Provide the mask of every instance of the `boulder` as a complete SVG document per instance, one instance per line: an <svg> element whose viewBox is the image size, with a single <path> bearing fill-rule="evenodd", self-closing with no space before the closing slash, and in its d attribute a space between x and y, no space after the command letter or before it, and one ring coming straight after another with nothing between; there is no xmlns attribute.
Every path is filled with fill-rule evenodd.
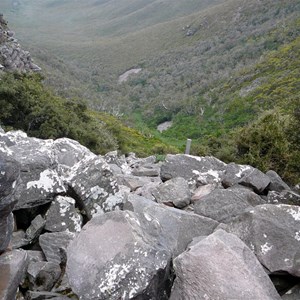
<svg viewBox="0 0 300 300"><path fill-rule="evenodd" d="M66 232L55 232L51 233L45 233L39 236L39 243L48 262L52 262L58 264L64 263L66 252L67 247L71 241L75 237L74 233Z"/></svg>
<svg viewBox="0 0 300 300"><path fill-rule="evenodd" d="M50 207L46 214L46 219L45 230L52 232L61 232L67 230L71 232L80 232L82 225L82 217L77 211L75 205L75 200L69 197L57 196L53 202L52 202Z"/></svg>
<svg viewBox="0 0 300 300"><path fill-rule="evenodd" d="M27 273L27 278L29 282L29 289L35 291L51 291L51 290L59 278L61 273L61 270L59 265L51 262L40 261L38 262L30 262L28 266Z"/></svg>
<svg viewBox="0 0 300 300"><path fill-rule="evenodd" d="M138 218L141 227L143 227L147 233L154 237L155 241L169 251L172 255L174 257L183 252L194 237L201 236L205 236L211 234L213 231L219 224L218 222L211 219L174 208L159 204L145 198L135 195L129 195L127 202L124 206L124 209L130 210L134 212Z"/></svg>
<svg viewBox="0 0 300 300"><path fill-rule="evenodd" d="M153 177L158 177L160 174L160 169L158 165L157 164L155 165L147 165L139 166L135 168L132 170L132 174L135 176L139 176L144 177L142 176Z"/></svg>
<svg viewBox="0 0 300 300"><path fill-rule="evenodd" d="M221 182L221 176L225 170L226 164L216 158L212 157L201 157L179 154L175 155L167 155L166 159L163 163L161 167L161 177L163 181L169 180L169 179L177 177L181 177L187 180L191 185L194 181L201 185L213 183L217 183Z"/></svg>
<svg viewBox="0 0 300 300"><path fill-rule="evenodd" d="M140 177L132 175L118 175L117 177L117 181L119 185L123 185L129 187L131 192L133 192L140 188L152 183L161 183L161 182L160 178L156 177Z"/></svg>
<svg viewBox="0 0 300 300"><path fill-rule="evenodd" d="M0 150L0 253L6 250L12 236L13 228L13 216L12 212L15 205L17 201L13 197L14 188L17 184L19 178L20 170L18 163L11 157L10 158L9 153L2 153Z"/></svg>
<svg viewBox="0 0 300 300"><path fill-rule="evenodd" d="M296 205L300 205L300 195L297 193L291 190L284 190L280 192L273 191L269 191L267 197L267 202L273 204L280 204Z"/></svg>
<svg viewBox="0 0 300 300"><path fill-rule="evenodd" d="M27 228L25 235L25 238L31 242L38 238L45 226L46 222L44 218L40 215L38 215L31 221L31 225Z"/></svg>
<svg viewBox="0 0 300 300"><path fill-rule="evenodd" d="M71 188L78 205L82 209L83 209L88 218L91 218L93 214L97 213L98 211L102 211L102 204L110 195L114 195L118 190L118 185L108 165L105 160L98 156L84 158L72 167L70 175L67 179L70 188Z"/></svg>
<svg viewBox="0 0 300 300"><path fill-rule="evenodd" d="M182 208L190 204L191 200L191 194L189 188L188 183L185 179L180 177L176 177L176 178L171 179L160 185L153 191L153 195L157 202L160 203L172 203L175 207Z"/></svg>
<svg viewBox="0 0 300 300"><path fill-rule="evenodd" d="M300 284L299 284L295 286L289 290L282 296L282 300L299 300L300 298Z"/></svg>
<svg viewBox="0 0 300 300"><path fill-rule="evenodd" d="M23 230L19 230L14 232L13 232L10 245L12 249L17 249L23 247L23 246L27 246L30 242L27 238L26 240L25 231Z"/></svg>
<svg viewBox="0 0 300 300"><path fill-rule="evenodd" d="M195 202L194 207L194 212L200 215L211 218L219 222L227 222L231 219L241 214L248 208L265 203L266 202L257 195L249 190L243 188L237 189L238 188L230 190L220 189L216 189L207 195L202 197L199 201Z"/></svg>
<svg viewBox="0 0 300 300"><path fill-rule="evenodd" d="M115 211L102 215L96 216L84 226L83 230L79 234L70 244L68 248L67 274L73 291L83 300L95 300L108 299L112 300L127 299L168 299L165 295L169 286L168 278L170 262L170 255L166 250L158 246L154 239L141 228L139 220L132 211Z"/></svg>
<svg viewBox="0 0 300 300"><path fill-rule="evenodd" d="M290 188L281 178L275 171L271 170L269 170L266 174L269 178L271 182L268 188L269 188L270 191L273 191L280 192L284 190L290 190Z"/></svg>
<svg viewBox="0 0 300 300"><path fill-rule="evenodd" d="M262 194L271 182L269 177L257 169L247 165L240 165L233 163L231 163L226 166L224 174L223 173L222 183L224 187L230 187L234 185L239 184L252 188L256 193Z"/></svg>
<svg viewBox="0 0 300 300"><path fill-rule="evenodd" d="M192 202L195 202L199 200L203 197L207 195L217 188L217 186L213 184L206 184L208 185L203 185L198 187L193 193L191 199Z"/></svg>
<svg viewBox="0 0 300 300"><path fill-rule="evenodd" d="M0 256L0 300L10 300L15 299L18 287L25 275L26 269L28 264L26 251L22 250L13 250L5 253Z"/></svg>
<svg viewBox="0 0 300 300"><path fill-rule="evenodd" d="M239 299L252 300L256 299L273 300L279 300L281 299L263 268L249 248L237 237L222 230L219 230L202 240L180 255L174 261L174 266L176 277L172 290L170 300L218 299L226 300Z"/></svg>
<svg viewBox="0 0 300 300"><path fill-rule="evenodd" d="M272 273L279 272L286 272L294 276L300 277L300 254L299 250L300 244L300 207L281 204L277 205L266 204L257 206L250 210L242 214L228 224L228 231L235 234L242 239L255 254L260 262Z"/></svg>

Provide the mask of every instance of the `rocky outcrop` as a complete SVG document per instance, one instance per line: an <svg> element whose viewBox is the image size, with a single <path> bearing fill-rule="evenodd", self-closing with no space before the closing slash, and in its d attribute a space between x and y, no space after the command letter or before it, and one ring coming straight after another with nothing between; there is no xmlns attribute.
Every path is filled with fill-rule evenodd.
<svg viewBox="0 0 300 300"><path fill-rule="evenodd" d="M41 71L41 68L34 63L29 52L22 49L18 41L15 37L15 33L8 28L7 23L4 19L2 14L0 14L0 69L6 71L10 70L13 71L17 70L23 72L28 72L32 71L34 72Z"/></svg>
<svg viewBox="0 0 300 300"><path fill-rule="evenodd" d="M293 190L273 171L264 173L250 166L227 164L213 157L199 157L187 155L168 155L164 162L157 163L155 157L139 158L132 153L126 157L115 151L103 156L97 156L78 143L69 139L43 140L32 138L19 131L6 133L0 129L0 255L0 287L1 299L81 299L86 300L112 299L136 300L246 299L296 299L299 294L300 274L299 269L300 227L299 196L297 190Z"/></svg>

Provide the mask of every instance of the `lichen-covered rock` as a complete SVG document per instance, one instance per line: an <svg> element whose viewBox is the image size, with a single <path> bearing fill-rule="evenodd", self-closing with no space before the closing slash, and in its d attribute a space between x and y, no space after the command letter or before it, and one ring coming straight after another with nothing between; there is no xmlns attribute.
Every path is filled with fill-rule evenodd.
<svg viewBox="0 0 300 300"><path fill-rule="evenodd" d="M85 212L89 219L93 214L98 213L103 211L102 204L110 195L114 195L118 190L118 184L109 167L105 160L99 156L94 156L90 157L86 157L73 166L71 173L67 180L71 188L75 194L76 200L80 203L78 203Z"/></svg>
<svg viewBox="0 0 300 300"><path fill-rule="evenodd" d="M226 187L230 187L234 185L239 184L252 188L256 192L260 194L267 188L271 181L269 177L257 169L247 165L240 165L233 163L231 163L226 166L225 171L222 178L222 184Z"/></svg>
<svg viewBox="0 0 300 300"><path fill-rule="evenodd" d="M0 256L0 300L10 300L15 299L18 287L25 274L26 270L28 264L26 251L22 250L13 250L5 253Z"/></svg>
<svg viewBox="0 0 300 300"><path fill-rule="evenodd" d="M19 164L10 156L0 151L0 253L6 249L11 239L13 230L13 217L12 212L15 205L17 201L13 197L14 188L17 184L19 178L20 170Z"/></svg>
<svg viewBox="0 0 300 300"><path fill-rule="evenodd" d="M201 185L213 183L217 183L221 182L221 177L225 169L226 164L216 158L212 157L201 157L179 154L175 155L167 155L165 162L161 165L161 177L163 181L169 180L169 179L177 177L181 177L187 180L192 184L193 182L198 183Z"/></svg>
<svg viewBox="0 0 300 300"><path fill-rule="evenodd" d="M61 231L80 232L82 225L82 217L77 210L75 206L75 200L69 197L57 196L53 202L52 202L50 207L46 215L46 219L45 230L52 232L63 232Z"/></svg>
<svg viewBox="0 0 300 300"><path fill-rule="evenodd" d="M133 212L116 211L99 216L95 216L92 220L88 222L80 233L69 245L68 250L67 272L72 289L82 300L100 300L108 299L112 300L125 299L167 299L166 291L169 271L170 255L165 249L159 247L153 238L142 229L138 219Z"/></svg>
<svg viewBox="0 0 300 300"><path fill-rule="evenodd" d="M27 228L25 236L25 238L31 242L38 238L38 237L44 228L46 223L45 219L40 215L38 215L31 221L31 225Z"/></svg>
<svg viewBox="0 0 300 300"><path fill-rule="evenodd" d="M222 299L223 300L241 299L250 300L258 299L271 300L281 300L279 296L263 268L249 248L237 237L222 230L218 230L193 246L174 260L174 267L176 276L171 295L170 300Z"/></svg>
<svg viewBox="0 0 300 300"><path fill-rule="evenodd" d="M176 178L171 179L160 185L153 191L153 195L157 202L160 203L171 203L176 207L181 208L185 207L190 204L191 200L191 194L189 188L188 183L185 179L180 177L176 177Z"/></svg>
<svg viewBox="0 0 300 300"><path fill-rule="evenodd" d="M247 212L242 214L231 222L228 227L228 231L240 237L255 254L260 262L272 273L279 272L287 272L292 275L300 277L300 256L299 252L300 244L300 207L281 204L277 205L266 204L257 206Z"/></svg>

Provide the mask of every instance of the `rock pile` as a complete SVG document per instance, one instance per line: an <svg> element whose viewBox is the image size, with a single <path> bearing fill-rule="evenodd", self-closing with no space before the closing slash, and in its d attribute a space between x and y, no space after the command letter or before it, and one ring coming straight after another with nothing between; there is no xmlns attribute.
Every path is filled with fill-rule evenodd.
<svg viewBox="0 0 300 300"><path fill-rule="evenodd" d="M21 132L5 132L0 129L0 298L5 300L20 299L81 299L86 300L107 299L116 300L134 299L138 300L157 299L187 300L202 299L221 300L258 299L263 300L290 299L295 300L300 298L300 196L294 191L273 171L264 173L250 166L224 163L213 157L198 157L186 155L167 155L166 161L158 163L154 157L139 159L133 153L126 157L115 152L99 157L71 139L45 140L31 138Z"/></svg>
<svg viewBox="0 0 300 300"><path fill-rule="evenodd" d="M24 72L31 71L39 71L42 69L34 63L31 57L29 52L22 49L18 41L14 36L14 32L8 29L7 23L3 18L3 14L0 14L0 70L16 70Z"/></svg>

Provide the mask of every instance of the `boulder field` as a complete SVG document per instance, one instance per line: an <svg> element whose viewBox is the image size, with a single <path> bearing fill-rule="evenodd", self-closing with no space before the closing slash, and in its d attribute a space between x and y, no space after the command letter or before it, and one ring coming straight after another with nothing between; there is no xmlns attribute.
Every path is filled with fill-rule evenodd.
<svg viewBox="0 0 300 300"><path fill-rule="evenodd" d="M102 156L96 155L77 142L69 139L43 140L30 137L20 131L5 132L0 127L0 299L7 300L75 299L90 300L165 300L300 300L300 201L299 190L290 187L272 170L265 173L251 166L232 163L227 164L213 157L199 157L181 154L167 155L164 161L158 163L155 157L139 158L132 153L126 156L114 151Z"/></svg>

